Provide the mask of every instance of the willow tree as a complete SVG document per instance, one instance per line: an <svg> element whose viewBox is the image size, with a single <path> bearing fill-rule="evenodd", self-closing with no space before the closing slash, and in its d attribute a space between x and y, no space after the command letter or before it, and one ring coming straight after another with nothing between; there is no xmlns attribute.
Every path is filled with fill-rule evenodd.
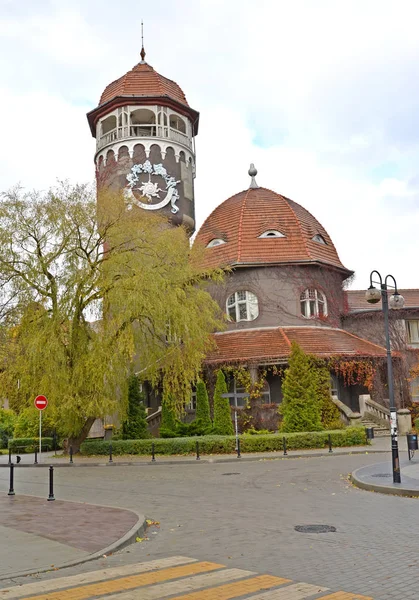
<svg viewBox="0 0 419 600"><path fill-rule="evenodd" d="M221 272L202 268L200 249L190 249L188 236L182 227L171 228L166 220L139 209L126 210L122 197L115 195L102 196L99 210L96 203L94 190L88 187L60 184L58 189L44 193L24 193L20 188L4 195L0 207L0 285L2 289L1 383L3 393L17 410L32 403L38 393L48 396L50 410L62 435L70 438L76 448L87 434L95 418L118 413L123 420L127 402L127 379L132 362L140 376L153 384L162 383L176 410L180 411L190 396L190 382L196 380L202 360L212 343L210 333L221 326L219 309L205 289L209 282L221 280Z"/></svg>

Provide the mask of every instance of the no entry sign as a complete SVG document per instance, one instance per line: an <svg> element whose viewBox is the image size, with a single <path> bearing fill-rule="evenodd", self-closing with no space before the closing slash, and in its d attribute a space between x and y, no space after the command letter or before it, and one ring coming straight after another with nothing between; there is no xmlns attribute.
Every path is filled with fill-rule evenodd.
<svg viewBox="0 0 419 600"><path fill-rule="evenodd" d="M34 403L36 408L41 411L45 409L47 407L48 403L47 399L46 397L42 395L38 395L35 399Z"/></svg>

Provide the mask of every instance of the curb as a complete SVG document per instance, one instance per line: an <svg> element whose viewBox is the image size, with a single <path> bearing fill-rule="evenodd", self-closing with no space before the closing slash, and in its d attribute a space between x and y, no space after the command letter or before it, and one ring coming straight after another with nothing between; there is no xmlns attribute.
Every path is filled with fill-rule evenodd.
<svg viewBox="0 0 419 600"><path fill-rule="evenodd" d="M405 497L415 498L419 498L419 489L414 490L406 488L398 488L384 485L368 483L359 478L358 472L366 467L361 467L357 469L350 474L349 479L354 486L360 489L368 491L390 495Z"/></svg>
<svg viewBox="0 0 419 600"><path fill-rule="evenodd" d="M128 466L136 467L145 466L179 465L183 464L192 465L236 462L239 460L245 462L255 462L265 460L278 460L308 458L331 457L368 454L382 454L389 453L391 450L380 450L368 449L358 450L354 449L352 450L327 452L304 453L292 454L288 453L287 455L279 454L277 456L267 455L254 456L248 457L242 454L240 460L236 457L220 458L206 457L202 454L199 460L194 459L168 460L164 459L159 461L157 456L155 462L135 461L116 461L111 463L107 462L83 463L55 463L51 461L40 464L14 464L15 468L48 468L52 465L55 468L109 467L110 468L121 466L127 467ZM7 468L11 465L7 463L0 463L0 468Z"/></svg>
<svg viewBox="0 0 419 600"><path fill-rule="evenodd" d="M122 509L129 511L137 516L137 522L120 538L105 548L88 555L82 558L69 561L58 565L54 565L54 568L43 568L34 570L32 569L20 571L4 576L0 576L0 582L3 581L36 574L50 572L59 570L83 564L114 553L133 543L138 535L140 538L147 528L146 518L135 511L130 509ZM92 506L98 506L112 508L122 510L117 507L107 505L94 505L90 503L83 503ZM77 501L71 503L80 504ZM72 501L64 501L70 503ZM34 496L38 498L40 496Z"/></svg>

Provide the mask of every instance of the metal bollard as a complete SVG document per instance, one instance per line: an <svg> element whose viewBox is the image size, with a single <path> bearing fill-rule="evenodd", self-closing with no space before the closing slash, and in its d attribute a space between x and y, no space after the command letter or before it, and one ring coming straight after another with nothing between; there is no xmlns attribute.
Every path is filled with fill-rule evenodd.
<svg viewBox="0 0 419 600"><path fill-rule="evenodd" d="M200 442L196 441L196 460L200 460L199 447L199 443Z"/></svg>
<svg viewBox="0 0 419 600"><path fill-rule="evenodd" d="M329 453L332 453L333 452L332 447L332 442L331 435L330 433L328 437Z"/></svg>
<svg viewBox="0 0 419 600"><path fill-rule="evenodd" d="M112 452L112 443L110 443L109 448L109 463L113 463Z"/></svg>
<svg viewBox="0 0 419 600"><path fill-rule="evenodd" d="M12 451L10 447L9 450L9 455L8 464L10 465L12 462Z"/></svg>
<svg viewBox="0 0 419 600"><path fill-rule="evenodd" d="M241 458L240 447L240 438L237 438L237 457L238 459Z"/></svg>
<svg viewBox="0 0 419 600"><path fill-rule="evenodd" d="M70 463L73 463L73 449L71 445L69 449Z"/></svg>
<svg viewBox="0 0 419 600"><path fill-rule="evenodd" d="M284 436L283 439L283 455L286 456L288 455L287 448L286 438Z"/></svg>
<svg viewBox="0 0 419 600"><path fill-rule="evenodd" d="M37 451L35 448L34 455L34 464L38 464L37 455Z"/></svg>
<svg viewBox="0 0 419 600"><path fill-rule="evenodd" d="M155 445L153 441L152 444L152 462L155 462Z"/></svg>
<svg viewBox="0 0 419 600"><path fill-rule="evenodd" d="M14 464L12 463L10 463L10 477L9 490L8 494L9 496L13 496L15 495L14 486Z"/></svg>
<svg viewBox="0 0 419 600"><path fill-rule="evenodd" d="M53 501L55 500L53 488L53 474L54 470L53 466L50 466L49 469L49 492L48 501Z"/></svg>

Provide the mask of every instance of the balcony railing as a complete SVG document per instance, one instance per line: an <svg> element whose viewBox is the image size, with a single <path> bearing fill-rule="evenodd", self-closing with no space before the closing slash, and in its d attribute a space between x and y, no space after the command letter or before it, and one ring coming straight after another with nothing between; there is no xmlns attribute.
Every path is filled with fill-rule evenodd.
<svg viewBox="0 0 419 600"><path fill-rule="evenodd" d="M149 137L153 137L167 139L184 145L192 149L192 140L185 134L167 126L151 124L137 124L135 125L128 125L115 128L99 137L97 140L97 150L99 150L105 146L119 140L134 138Z"/></svg>

